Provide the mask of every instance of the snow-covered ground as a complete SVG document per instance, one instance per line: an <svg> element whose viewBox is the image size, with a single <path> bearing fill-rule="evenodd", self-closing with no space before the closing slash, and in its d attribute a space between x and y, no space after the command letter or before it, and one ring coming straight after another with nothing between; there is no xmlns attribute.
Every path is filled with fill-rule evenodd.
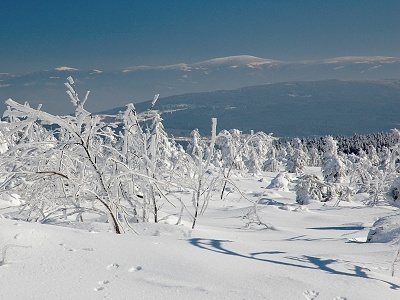
<svg viewBox="0 0 400 300"><path fill-rule="evenodd" d="M237 193L229 194L225 201L212 200L204 215L200 215L195 229L191 231L189 219L184 217L181 225L174 225L178 217L168 214L167 204L162 209L166 216L159 224L149 223L134 224L134 228L138 234L131 232L120 235L108 232L108 225L95 222L79 223L71 221L55 224L27 223L10 217L12 200L0 200L0 299L251 299L400 299L400 261L396 262L392 271L393 261L399 244L392 240L382 243L367 243L366 239L373 224L379 217L398 214L396 208L385 206L368 207L359 202L340 203L339 207L333 207L333 203L314 202L304 206L296 204L294 190L284 191L266 188L276 174L267 173L262 177L231 177L249 199L259 200L258 214L269 227L249 223L249 218L244 217L252 210L252 205Z"/></svg>

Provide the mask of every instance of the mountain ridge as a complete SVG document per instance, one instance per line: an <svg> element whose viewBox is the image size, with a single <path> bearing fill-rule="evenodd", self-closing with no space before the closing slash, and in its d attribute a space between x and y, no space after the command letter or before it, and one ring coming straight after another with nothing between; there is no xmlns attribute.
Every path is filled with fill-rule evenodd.
<svg viewBox="0 0 400 300"><path fill-rule="evenodd" d="M285 82L239 88L235 90L222 90L213 92L195 93L160 98L154 108L160 113L167 131L177 136L187 136L196 127L204 135L209 135L211 117L217 117L219 130L236 128L248 134L252 130L257 131L272 132L275 136L284 137L366 134L380 132L386 132L396 127L400 127L396 107L400 98L400 79L387 79L385 80L334 80ZM144 111L150 108L151 100L135 104L138 111ZM101 112L105 114L117 114L126 108L120 107Z"/></svg>
<svg viewBox="0 0 400 300"><path fill-rule="evenodd" d="M41 71L20 75L0 73L0 97L1 103L10 97L19 102L29 102L33 107L43 104L43 109L55 114L62 114L71 113L73 109L65 92L64 82L68 76L72 76L76 83L78 91L83 94L88 90L92 91L86 108L93 112L106 110L113 107L121 106L129 102L136 103L152 99L155 94L159 94L163 97L193 93L236 89L241 87L293 81L309 81L333 79L346 80L375 80L385 78L400 78L400 58L380 56L358 56L305 61L289 62L261 58L249 55L223 57L190 64L180 64L165 66L139 66L113 71L109 71L98 68L87 70L82 70L77 66L60 65L54 69ZM5 109L4 105L0 108Z"/></svg>

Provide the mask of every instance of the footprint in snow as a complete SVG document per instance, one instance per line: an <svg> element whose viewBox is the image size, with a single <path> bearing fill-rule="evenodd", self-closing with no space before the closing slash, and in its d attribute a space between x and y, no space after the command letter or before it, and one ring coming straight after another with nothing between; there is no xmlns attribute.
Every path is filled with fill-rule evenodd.
<svg viewBox="0 0 400 300"><path fill-rule="evenodd" d="M133 273L131 272L136 272L142 270L142 267L140 266L136 266L138 267L132 267L127 271L129 272Z"/></svg>
<svg viewBox="0 0 400 300"><path fill-rule="evenodd" d="M307 290L303 292L303 294L307 300L312 300L316 298L319 294L319 292L311 290Z"/></svg>
<svg viewBox="0 0 400 300"><path fill-rule="evenodd" d="M108 280L103 280L98 282L99 285L104 285L102 286L93 288L94 291L99 291L104 290L105 287L103 286L110 283L110 281Z"/></svg>
<svg viewBox="0 0 400 300"><path fill-rule="evenodd" d="M334 300L347 300L347 298L339 296L338 296L333 299Z"/></svg>
<svg viewBox="0 0 400 300"><path fill-rule="evenodd" d="M114 263L109 265L105 268L108 270L114 270L118 268L120 266L116 263Z"/></svg>
<svg viewBox="0 0 400 300"><path fill-rule="evenodd" d="M76 249L70 248L65 245L67 244L61 243L60 246L62 246L64 250L74 252L72 251L76 251Z"/></svg>
<svg viewBox="0 0 400 300"><path fill-rule="evenodd" d="M87 251L94 251L94 249L90 247L91 248L82 248L82 250Z"/></svg>

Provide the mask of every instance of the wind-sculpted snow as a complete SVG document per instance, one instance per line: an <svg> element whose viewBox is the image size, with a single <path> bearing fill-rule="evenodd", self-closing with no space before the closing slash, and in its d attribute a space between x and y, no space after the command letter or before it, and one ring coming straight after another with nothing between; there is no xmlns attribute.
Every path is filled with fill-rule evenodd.
<svg viewBox="0 0 400 300"><path fill-rule="evenodd" d="M120 236L109 233L96 221L86 221L86 228L74 229L73 220L59 224L70 228L12 220L3 209L1 220L0 248L3 254L0 258L1 299L45 298L72 299L80 298L91 299L101 298L114 299L132 298L143 299L158 297L164 299L353 299L395 299L400 291L399 262L394 263L395 277L391 276L391 262L396 249L386 243L365 243L369 228L375 218L392 212L384 207L366 207L360 203L351 203L335 208L329 202L325 205L314 202L306 209L280 209L279 205L260 205L259 216L275 225L273 230L254 224L247 228L242 218L248 210L248 203L240 199L240 194L234 193L224 201L214 200L210 202L208 210L195 230L190 230L190 224L174 225L177 217L168 214L159 224L138 224L133 227L139 234L131 233ZM232 177L242 190L269 192L265 187L276 174L267 172L262 183L258 177ZM293 208L302 206L294 204L295 193L273 190L267 195L270 199Z"/></svg>

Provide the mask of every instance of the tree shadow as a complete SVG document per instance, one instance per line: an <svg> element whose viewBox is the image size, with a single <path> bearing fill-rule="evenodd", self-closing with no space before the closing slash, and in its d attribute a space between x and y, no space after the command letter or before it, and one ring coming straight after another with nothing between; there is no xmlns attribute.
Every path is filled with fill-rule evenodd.
<svg viewBox="0 0 400 300"><path fill-rule="evenodd" d="M296 236L289 238L283 240L286 241L317 241L315 240L322 241L335 241L342 240L342 238L310 238L306 236L308 235L298 235L300 236Z"/></svg>
<svg viewBox="0 0 400 300"><path fill-rule="evenodd" d="M270 251L251 253L247 255L232 251L226 248L223 244L226 243L232 243L232 241L228 240L205 239L199 238L192 238L188 240L192 245L202 249L223 254L228 255L240 257L253 260L268 262L277 264L290 266L308 269L314 269L316 268L303 265L297 264L288 263L275 260L260 258L257 256L264 254L270 254L268 255L277 254L282 254L286 252L274 251Z"/></svg>
<svg viewBox="0 0 400 300"><path fill-rule="evenodd" d="M190 244L201 249L227 255L269 263L313 270L320 270L330 274L337 275L370 279L379 281L389 284L391 289L400 289L400 286L391 282L368 276L368 275L365 271L366 269L356 265L354 265L354 273L340 271L334 269L332 265L339 262L337 259L324 259L317 257L304 255L299 257L287 256L282 256L286 259L294 260L301 263L293 263L259 257L262 255L267 255L269 256L279 254L284 254L287 252L277 251L267 251L244 254L230 250L226 246L227 243L233 243L233 241L227 240L196 238L192 238L188 240Z"/></svg>
<svg viewBox="0 0 400 300"><path fill-rule="evenodd" d="M315 227L307 228L305 229L320 230L337 230L352 231L363 230L366 228L363 226L331 226L327 227Z"/></svg>

